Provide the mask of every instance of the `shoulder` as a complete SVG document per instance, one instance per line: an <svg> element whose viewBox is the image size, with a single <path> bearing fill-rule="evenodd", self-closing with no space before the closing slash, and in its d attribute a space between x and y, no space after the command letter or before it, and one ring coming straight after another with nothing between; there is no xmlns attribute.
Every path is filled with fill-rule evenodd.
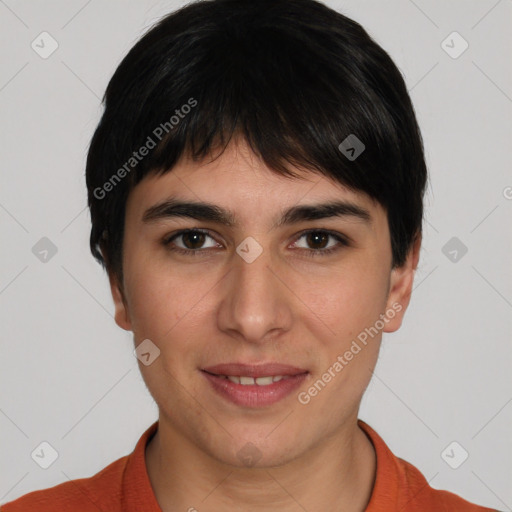
<svg viewBox="0 0 512 512"><path fill-rule="evenodd" d="M467 501L458 495L448 491L435 489L431 487L426 479L418 469L407 461L397 457L396 460L401 474L405 492L403 498L405 503L409 504L408 510L411 512L419 512L435 510L438 512L451 512L455 510L459 512L497 512L493 509L487 508Z"/></svg>
<svg viewBox="0 0 512 512"><path fill-rule="evenodd" d="M377 432L364 422L359 419L359 426L366 434L372 443L376 454L376 471L373 491L366 512L384 512L390 510L403 510L409 512L497 512L490 509L469 502L457 495L447 491L434 489L419 470L410 463L394 455Z"/></svg>
<svg viewBox="0 0 512 512"><path fill-rule="evenodd" d="M50 488L34 491L24 495L15 500L0 506L0 512L30 512L34 511L43 512L57 511L62 512L98 512L98 510L108 510L112 512L121 512L122 480L128 457L128 455L115 461L96 474L88 478L75 479L62 483Z"/></svg>
<svg viewBox="0 0 512 512"><path fill-rule="evenodd" d="M158 420L142 434L132 453L116 460L91 477L72 480L60 484L50 488L31 492L15 500L0 506L0 512L97 512L101 511L116 512L160 511L160 509L152 490L145 464L145 448L147 443L158 430Z"/></svg>

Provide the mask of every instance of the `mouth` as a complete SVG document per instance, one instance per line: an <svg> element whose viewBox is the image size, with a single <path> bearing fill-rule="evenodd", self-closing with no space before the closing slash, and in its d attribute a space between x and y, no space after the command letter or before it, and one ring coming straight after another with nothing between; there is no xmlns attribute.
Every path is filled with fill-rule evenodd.
<svg viewBox="0 0 512 512"><path fill-rule="evenodd" d="M278 363L272 363L253 365L234 363L228 363L200 369L201 371L217 395L238 406L254 408L273 405L291 394L302 383L310 372L305 369Z"/></svg>

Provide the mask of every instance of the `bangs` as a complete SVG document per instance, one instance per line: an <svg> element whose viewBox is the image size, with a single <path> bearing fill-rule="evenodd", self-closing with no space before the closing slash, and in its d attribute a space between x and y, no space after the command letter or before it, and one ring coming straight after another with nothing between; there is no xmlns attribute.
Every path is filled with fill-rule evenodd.
<svg viewBox="0 0 512 512"><path fill-rule="evenodd" d="M133 152L144 146L152 146L147 156L131 167L129 183L131 189L148 174L169 173L180 158L185 157L198 161L220 154L233 139L243 138L252 150L271 170L286 176L297 177L292 168L304 168L330 177L351 188L362 190L382 202L385 183L382 166L375 166L375 150L379 148L379 160L385 160L390 148L389 127L379 110L380 100L365 92L364 78L346 66L333 67L333 59L343 63L348 56L336 52L326 53L312 37L293 29L287 31L264 25L242 35L229 29L219 31L217 26L195 60L185 62L186 52L177 52L172 60L161 60L161 53L155 50L144 69L139 69L137 74L145 79L146 97L136 105L131 104L131 94L127 94L125 102L118 101L119 108L125 111L123 119L120 110L115 113L116 121L132 127L133 141L128 136L119 142L120 161L125 163ZM352 133L364 142L366 149L357 161L349 161L337 146ZM180 45L192 44L194 33ZM169 41L169 51L177 42ZM119 126L113 128L111 133L119 132ZM379 118L382 131L374 120ZM135 73L134 68L123 73ZM136 81L131 87L137 89Z"/></svg>

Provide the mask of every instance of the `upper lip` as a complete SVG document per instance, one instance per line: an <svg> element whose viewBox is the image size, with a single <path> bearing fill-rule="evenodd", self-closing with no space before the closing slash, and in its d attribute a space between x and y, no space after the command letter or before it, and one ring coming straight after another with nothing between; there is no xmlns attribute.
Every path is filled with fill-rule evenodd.
<svg viewBox="0 0 512 512"><path fill-rule="evenodd" d="M254 378L268 376L276 376L280 375L285 376L292 376L307 373L309 372L304 369L280 363L268 363L255 365L251 364L233 363L225 363L202 368L202 370L212 374L228 376L245 376Z"/></svg>

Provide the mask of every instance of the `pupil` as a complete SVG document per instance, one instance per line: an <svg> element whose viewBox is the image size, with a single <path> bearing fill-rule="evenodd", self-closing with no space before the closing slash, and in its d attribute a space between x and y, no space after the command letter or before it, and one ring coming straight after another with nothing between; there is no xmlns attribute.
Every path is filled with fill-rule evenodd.
<svg viewBox="0 0 512 512"><path fill-rule="evenodd" d="M315 243L318 243L318 239L323 239L324 243L327 236L327 235L323 233L319 234L320 233L312 233L308 234L308 242L309 244L311 240L315 240L311 245L315 246ZM324 244L320 244L322 245L323 248L324 246Z"/></svg>
<svg viewBox="0 0 512 512"><path fill-rule="evenodd" d="M187 233L183 235L183 239L185 242L188 240L189 242L192 238L196 240L190 244L186 243L187 248L194 249L199 248L203 245L204 241L204 236L206 236L202 233ZM193 245L190 248L189 245Z"/></svg>

